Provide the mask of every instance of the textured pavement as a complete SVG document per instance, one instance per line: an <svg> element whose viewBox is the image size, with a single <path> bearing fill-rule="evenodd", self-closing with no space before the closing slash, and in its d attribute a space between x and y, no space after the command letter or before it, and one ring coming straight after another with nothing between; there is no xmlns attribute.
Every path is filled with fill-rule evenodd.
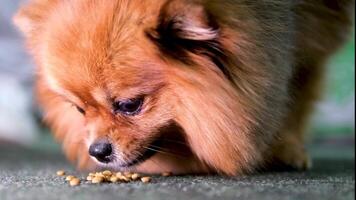
<svg viewBox="0 0 356 200"><path fill-rule="evenodd" d="M155 177L150 185L138 182L115 184L94 185L85 183L78 187L71 187L65 182L63 177L55 176L57 169L66 169L70 174L74 174L84 178L84 174L78 174L65 160L57 148L49 148L40 145L35 148L21 148L16 146L0 145L0 200L31 199L64 199L68 200L81 199L141 199L148 200L171 199L197 199L201 200L216 199L237 199L241 200L266 199L276 200L283 199L308 200L339 200L355 199L354 146L351 141L351 145L333 143L322 146L314 146L311 151L314 156L314 167L311 171L303 172L267 173L242 177L230 178L219 176L203 176ZM50 142L47 146L55 145Z"/></svg>

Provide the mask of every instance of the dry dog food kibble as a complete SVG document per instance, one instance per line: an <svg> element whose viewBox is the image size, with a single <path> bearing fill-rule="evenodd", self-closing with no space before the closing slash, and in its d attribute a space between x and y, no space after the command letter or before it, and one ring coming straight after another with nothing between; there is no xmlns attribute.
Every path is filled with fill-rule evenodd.
<svg viewBox="0 0 356 200"><path fill-rule="evenodd" d="M118 182L119 179L115 176L113 176L110 178L110 182L114 183Z"/></svg>
<svg viewBox="0 0 356 200"><path fill-rule="evenodd" d="M76 186L80 184L80 179L76 178L72 178L69 183L71 187L72 186Z"/></svg>
<svg viewBox="0 0 356 200"><path fill-rule="evenodd" d="M100 176L96 176L92 179L92 183L100 183L104 181L104 178Z"/></svg>
<svg viewBox="0 0 356 200"><path fill-rule="evenodd" d="M59 176L64 176L65 174L66 173L62 170L59 170L59 172L58 170L56 174Z"/></svg>
<svg viewBox="0 0 356 200"><path fill-rule="evenodd" d="M92 181L94 177L95 176L88 175L86 179L88 181Z"/></svg>
<svg viewBox="0 0 356 200"><path fill-rule="evenodd" d="M128 177L124 176L120 176L119 179L125 182L129 182L130 180Z"/></svg>
<svg viewBox="0 0 356 200"><path fill-rule="evenodd" d="M105 176L111 176L112 174L112 172L108 170L105 171L101 173Z"/></svg>
<svg viewBox="0 0 356 200"><path fill-rule="evenodd" d="M75 178L74 176L70 175L68 176L67 176L65 180L67 181L71 181L74 177Z"/></svg>
<svg viewBox="0 0 356 200"><path fill-rule="evenodd" d="M148 176L143 176L137 173L127 172L114 172L107 170L101 172L89 173L86 179L82 179L87 181L86 183L100 184L101 183L126 183L136 181L140 181L143 183L147 183L151 182L152 178ZM81 184L81 180L81 179L74 176L73 175L69 175L65 177L65 181L68 181L70 186L77 186ZM66 174L64 170L60 170L56 172L58 176L63 176ZM164 177L170 176L173 174L169 172L165 172L160 175Z"/></svg>
<svg viewBox="0 0 356 200"><path fill-rule="evenodd" d="M151 177L142 177L141 180L143 183L149 183L151 181Z"/></svg>
<svg viewBox="0 0 356 200"><path fill-rule="evenodd" d="M132 180L136 180L140 177L139 174L135 173L133 174L132 174L131 178Z"/></svg>

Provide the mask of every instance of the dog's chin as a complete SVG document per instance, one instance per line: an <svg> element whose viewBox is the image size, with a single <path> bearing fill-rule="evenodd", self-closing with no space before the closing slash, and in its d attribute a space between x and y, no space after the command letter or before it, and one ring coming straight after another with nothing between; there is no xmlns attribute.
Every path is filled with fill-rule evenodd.
<svg viewBox="0 0 356 200"><path fill-rule="evenodd" d="M149 152L137 158L137 160L132 160L129 162L123 162L115 161L108 163L101 163L97 162L97 169L102 170L108 169L114 171L125 171L141 173L146 174L160 174L166 172L170 172L176 175L187 174L207 174L212 173L211 169L193 155L179 156L173 156L168 154L157 152Z"/></svg>
<svg viewBox="0 0 356 200"><path fill-rule="evenodd" d="M147 167L147 166L151 165L146 163L150 163L154 158L159 153L155 153L153 152L146 155L144 156L146 157L141 157L141 156L136 159L126 162L122 162L114 161L106 163L104 163L100 162L93 158L98 166L96 168L100 170L104 170L109 169L115 171L127 171L134 172L147 173L151 173L152 167ZM160 171L154 170L158 172L155 173L161 173L165 171Z"/></svg>
<svg viewBox="0 0 356 200"><path fill-rule="evenodd" d="M98 170L104 170L108 169L114 171L125 171L141 173L146 174L160 174L166 172L170 172L176 175L185 174L208 174L212 173L211 169L200 161L194 156L180 157L173 156L157 152L151 155L144 158L141 158L140 162L135 161L127 162L120 162L116 161L108 163L100 163L96 160Z"/></svg>
<svg viewBox="0 0 356 200"><path fill-rule="evenodd" d="M95 158L91 158L96 162L99 169L109 169L119 171L128 171L152 174L158 174L164 172L171 172L177 174L206 172L207 168L193 153L183 135L183 130L172 122L170 125L163 127L158 131L162 134L147 144L140 147L141 149L131 150L132 154L124 156L119 149L114 149L113 158L108 162L100 163Z"/></svg>
<svg viewBox="0 0 356 200"><path fill-rule="evenodd" d="M117 152L119 152L118 150L104 161L103 160L99 161L98 159L92 157L92 159L96 162L100 169L101 168L109 168L119 170L125 170L134 169L139 165L145 162L158 153L159 150L155 150L161 147L162 145L162 141L158 139L152 142L141 150L142 151L137 151L136 156L131 159L122 159L122 155L121 157Z"/></svg>

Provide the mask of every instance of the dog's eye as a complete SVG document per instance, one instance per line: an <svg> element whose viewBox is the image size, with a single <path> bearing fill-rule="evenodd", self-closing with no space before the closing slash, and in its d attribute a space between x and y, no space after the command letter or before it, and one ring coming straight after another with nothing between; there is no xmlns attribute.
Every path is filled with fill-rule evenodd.
<svg viewBox="0 0 356 200"><path fill-rule="evenodd" d="M75 106L78 111L79 112L84 115L85 115L85 110L82 108L76 105Z"/></svg>
<svg viewBox="0 0 356 200"><path fill-rule="evenodd" d="M122 101L115 102L113 105L114 112L117 113L121 113L125 115L129 115L132 116L138 114L141 110L143 102L143 98L136 98L134 99L130 99Z"/></svg>

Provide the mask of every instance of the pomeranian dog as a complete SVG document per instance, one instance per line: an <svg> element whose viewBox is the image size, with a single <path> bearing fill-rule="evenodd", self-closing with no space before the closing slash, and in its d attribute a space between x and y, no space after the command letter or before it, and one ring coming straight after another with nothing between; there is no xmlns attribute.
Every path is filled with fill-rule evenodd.
<svg viewBox="0 0 356 200"><path fill-rule="evenodd" d="M352 22L354 2L349 0L172 0L31 0L15 15L15 22L27 39L27 45L38 66L36 84L39 103L43 110L45 120L52 129L56 138L63 143L63 148L68 158L77 164L80 169L92 169L103 168L151 173L171 172L175 174L200 173L218 173L232 176L279 168L303 170L311 166L304 148L304 129L315 100L318 96L326 60L347 38Z"/></svg>

